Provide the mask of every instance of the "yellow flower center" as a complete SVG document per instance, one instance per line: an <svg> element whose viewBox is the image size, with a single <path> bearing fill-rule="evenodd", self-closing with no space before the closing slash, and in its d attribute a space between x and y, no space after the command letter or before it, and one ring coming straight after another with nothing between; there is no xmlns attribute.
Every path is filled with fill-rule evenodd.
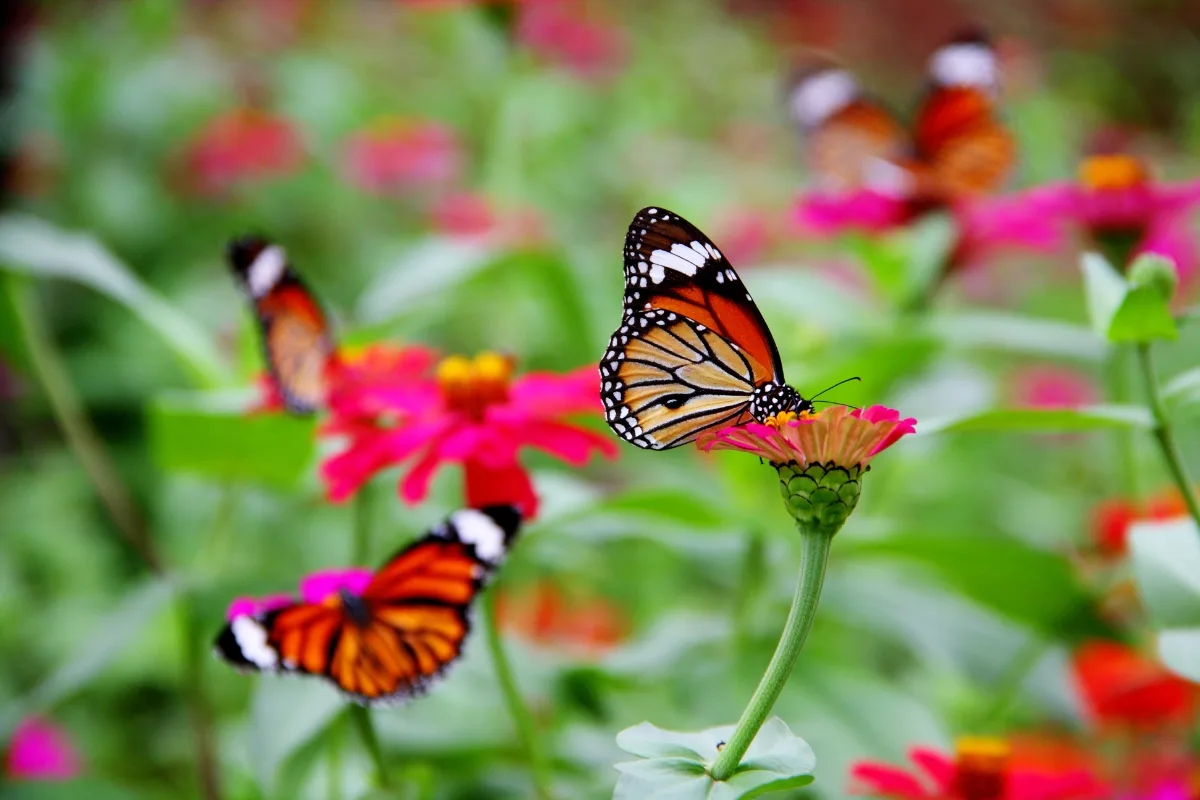
<svg viewBox="0 0 1200 800"><path fill-rule="evenodd" d="M1005 740L983 737L963 737L956 742L956 757L954 785L955 796L964 800L997 800L1005 793L1011 748Z"/></svg>
<svg viewBox="0 0 1200 800"><path fill-rule="evenodd" d="M440 362L436 371L436 377L444 399L449 408L480 419L487 407L507 400L513 365L511 358L491 352L482 352L472 359L459 355L449 356Z"/></svg>
<svg viewBox="0 0 1200 800"><path fill-rule="evenodd" d="M1096 155L1085 159L1079 167L1079 179L1087 187L1094 190L1117 190L1130 188L1146 183L1149 177L1147 170L1143 162L1135 157L1123 154Z"/></svg>
<svg viewBox="0 0 1200 800"><path fill-rule="evenodd" d="M782 411L766 419L764 424L777 430L782 428L792 421L799 419L807 419L815 416L815 413L811 411L798 412L792 411Z"/></svg>

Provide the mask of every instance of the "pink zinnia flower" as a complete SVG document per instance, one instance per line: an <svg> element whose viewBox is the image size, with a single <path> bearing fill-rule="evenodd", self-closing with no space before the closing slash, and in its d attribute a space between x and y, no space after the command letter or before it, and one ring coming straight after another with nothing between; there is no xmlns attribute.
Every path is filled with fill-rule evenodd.
<svg viewBox="0 0 1200 800"><path fill-rule="evenodd" d="M1061 367L1045 366L1032 366L1020 370L1012 377L1013 395L1018 406L1049 409L1062 408L1078 408L1096 403L1099 395L1094 382L1090 377L1076 371Z"/></svg>
<svg viewBox="0 0 1200 800"><path fill-rule="evenodd" d="M1084 230L1093 243L1114 258L1118 268L1123 268L1140 252L1153 252L1175 260L1181 278L1189 277L1196 269L1195 243L1187 231L1187 213L1200 203L1200 180L1174 184L1156 182L1151 179L1144 164L1132 156L1117 154L1089 157L1080 166L1080 183L1061 183L1033 189L1023 196L1034 212L1075 223Z"/></svg>
<svg viewBox="0 0 1200 800"><path fill-rule="evenodd" d="M1004 740L966 738L959 741L953 758L929 748L913 748L908 755L916 769L908 769L872 762L859 762L851 770L851 792L898 800L1096 800L1109 797L1109 789L1088 770L1079 767L1051 771L1025 768L1012 757L1011 746Z"/></svg>
<svg viewBox="0 0 1200 800"><path fill-rule="evenodd" d="M1051 253L1061 250L1064 244L1063 226L1032 207L1017 194L961 200L952 207L953 217L958 229L958 239L950 255L950 270L969 268L981 264L997 254L1009 250Z"/></svg>
<svg viewBox="0 0 1200 800"><path fill-rule="evenodd" d="M278 593L259 598L249 597L240 597L233 599L227 609L226 616L229 621L236 617L254 615L292 604L298 601L308 604L318 605L332 596L337 596L342 588L354 595L360 595L372 578L373 571L363 568L344 568L317 571L306 576L300 582L298 595Z"/></svg>
<svg viewBox="0 0 1200 800"><path fill-rule="evenodd" d="M1075 679L1090 717L1100 726L1150 731L1182 730L1195 723L1200 698L1200 690L1193 684L1168 672L1161 664L1124 645L1109 641L1094 641L1082 645L1074 655Z"/></svg>
<svg viewBox="0 0 1200 800"><path fill-rule="evenodd" d="M326 433L347 437L347 446L321 466L330 500L344 501L377 472L393 465L408 463L408 469L399 486L403 500L415 504L426 497L431 479L442 464L449 462L464 464L468 502L474 504L502 488L518 495L487 499L516 503L528 517L536 510L536 500L527 473L517 459L520 449L531 446L579 467L595 452L615 458L617 448L607 437L564 421L569 415L601 413L594 368L582 368L566 374L532 373L513 380L511 360L490 352L471 359L453 355L438 364L435 379L413 382L384 378L332 396Z"/></svg>
<svg viewBox="0 0 1200 800"><path fill-rule="evenodd" d="M604 78L615 72L624 56L625 45L619 29L598 19L587 11L583 2L563 0L524 0L518 4L515 35L518 42L546 61L564 67L585 78Z"/></svg>
<svg viewBox="0 0 1200 800"><path fill-rule="evenodd" d="M366 191L378 194L389 194L421 185L443 185L455 182L462 170L462 146L456 133L449 127L436 121L403 119L388 117L377 121L367 128L351 135L344 144L344 170L348 181Z"/></svg>
<svg viewBox="0 0 1200 800"><path fill-rule="evenodd" d="M794 218L802 233L819 237L828 237L854 231L876 234L903 227L911 222L916 215L912 206L904 197L882 193L869 188L842 193L830 193L816 192L808 194L800 199L794 211Z"/></svg>
<svg viewBox="0 0 1200 800"><path fill-rule="evenodd" d="M906 434L915 433L916 420L911 418L901 419L898 411L877 405L864 409L852 410L843 406L832 406L816 414L806 414L798 418L793 414L782 414L768 426L754 422L701 435L696 443L703 450L738 450L758 456L773 464L795 464L802 469L810 464L865 467L873 457L889 447Z"/></svg>
<svg viewBox="0 0 1200 800"><path fill-rule="evenodd" d="M544 221L536 210L530 207L500 208L484 195L473 192L459 192L443 196L434 202L429 211L430 225L436 232L453 237L473 239L487 238L490 244L503 248L533 247L546 240Z"/></svg>
<svg viewBox="0 0 1200 800"><path fill-rule="evenodd" d="M66 733L62 729L46 720L36 717L28 717L21 721L14 730L6 755L6 776L16 780L43 781L65 781L78 776L81 771L81 759Z"/></svg>
<svg viewBox="0 0 1200 800"><path fill-rule="evenodd" d="M300 136L293 125L286 119L252 108L240 108L213 120L188 145L184 157L190 183L197 192L207 195L221 194L242 183L289 175L299 168L304 157Z"/></svg>

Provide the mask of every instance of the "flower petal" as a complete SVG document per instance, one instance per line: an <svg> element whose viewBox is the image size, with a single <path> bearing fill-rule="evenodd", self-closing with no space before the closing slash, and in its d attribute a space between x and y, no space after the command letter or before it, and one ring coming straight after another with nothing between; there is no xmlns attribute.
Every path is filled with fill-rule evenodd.
<svg viewBox="0 0 1200 800"><path fill-rule="evenodd" d="M330 595L345 589L353 595L361 595L373 576L372 570L361 568L345 568L324 570L312 573L304 577L300 583L300 594L304 602L311 604L319 604Z"/></svg>
<svg viewBox="0 0 1200 800"><path fill-rule="evenodd" d="M342 452L327 459L321 466L321 476L326 484L328 498L333 502L340 502L351 496L379 470L405 460L445 432L453 421L443 417L436 417L423 420L413 420L395 429L375 428L366 433L364 428Z"/></svg>
<svg viewBox="0 0 1200 800"><path fill-rule="evenodd" d="M850 792L858 794L875 794L892 798L902 798L906 800L921 800L934 797L921 782L904 769L884 764L866 762L854 765L851 771L851 781Z"/></svg>
<svg viewBox="0 0 1200 800"><path fill-rule="evenodd" d="M545 421L517 430L509 431L514 441L536 448L555 456L574 466L581 466L586 463L593 451L598 452L609 459L617 457L618 451L612 439L590 430L564 423Z"/></svg>
<svg viewBox="0 0 1200 800"><path fill-rule="evenodd" d="M514 460L498 467L485 464L475 458L464 461L464 493L468 507L477 508L499 504L517 505L525 519L533 519L538 511L538 499L528 473L520 463Z"/></svg>

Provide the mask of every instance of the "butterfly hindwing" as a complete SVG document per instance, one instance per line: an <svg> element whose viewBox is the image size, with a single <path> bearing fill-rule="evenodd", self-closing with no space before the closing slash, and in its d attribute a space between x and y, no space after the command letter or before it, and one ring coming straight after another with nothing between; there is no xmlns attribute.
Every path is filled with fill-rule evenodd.
<svg viewBox="0 0 1200 800"><path fill-rule="evenodd" d="M259 323L265 357L270 375L287 409L294 413L312 413L324 403L326 388L326 371L335 348L326 318L318 302L291 267L282 248L258 237L247 236L236 240L228 248L230 262L253 306Z"/></svg>
<svg viewBox="0 0 1200 800"><path fill-rule="evenodd" d="M480 510L466 509L453 513L447 521L396 554L377 571L360 595L332 595L319 603L296 603L259 614L234 617L216 637L216 654L237 667L250 670L296 672L326 678L354 701L371 704L402 700L424 691L458 659L470 630L470 610L477 595L503 559L520 525L519 513L512 507L495 506Z"/></svg>

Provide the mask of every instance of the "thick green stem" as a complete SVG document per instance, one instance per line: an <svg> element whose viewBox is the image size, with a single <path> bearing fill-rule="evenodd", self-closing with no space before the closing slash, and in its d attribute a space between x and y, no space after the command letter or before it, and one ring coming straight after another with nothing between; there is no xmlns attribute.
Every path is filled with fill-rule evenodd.
<svg viewBox="0 0 1200 800"><path fill-rule="evenodd" d="M762 678L749 703L743 712L732 735L713 764L709 774L716 780L725 781L733 775L757 733L766 720L792 672L815 617L824 581L832 534L809 527L799 526L802 548L800 569L795 592L781 638Z"/></svg>
<svg viewBox="0 0 1200 800"><path fill-rule="evenodd" d="M509 712L527 756L536 797L543 799L550 798L548 770L533 717L518 688L497 626L493 594L489 593L482 601L482 617L485 629L487 642L494 666Z"/></svg>
<svg viewBox="0 0 1200 800"><path fill-rule="evenodd" d="M69 446L83 467L107 511L130 545L153 572L162 573L163 567L143 521L104 446L87 417L56 350L47 333L31 289L17 278L9 275L7 283L17 322L26 345L34 372L44 391L52 412Z"/></svg>
<svg viewBox="0 0 1200 800"><path fill-rule="evenodd" d="M1173 433L1159 388L1150 345L1144 343L1136 346L1143 379L1145 392L1151 408L1155 424L1153 432L1169 471L1196 525L1200 528L1200 505L1193 482L1189 475Z"/></svg>
<svg viewBox="0 0 1200 800"><path fill-rule="evenodd" d="M350 708L350 715L358 730L364 746L367 750L374 764L376 773L375 778L376 785L383 789L389 789L391 785L384 756L370 713L370 709L365 706L355 705Z"/></svg>
<svg viewBox="0 0 1200 800"><path fill-rule="evenodd" d="M197 769L202 797L206 800L217 800L221 797L218 764L212 720L212 715L205 686L204 676L205 666L209 659L206 631L201 630L198 616L194 608L195 600L187 590L180 590L177 605L184 652L184 680L190 709L193 739L197 760Z"/></svg>

